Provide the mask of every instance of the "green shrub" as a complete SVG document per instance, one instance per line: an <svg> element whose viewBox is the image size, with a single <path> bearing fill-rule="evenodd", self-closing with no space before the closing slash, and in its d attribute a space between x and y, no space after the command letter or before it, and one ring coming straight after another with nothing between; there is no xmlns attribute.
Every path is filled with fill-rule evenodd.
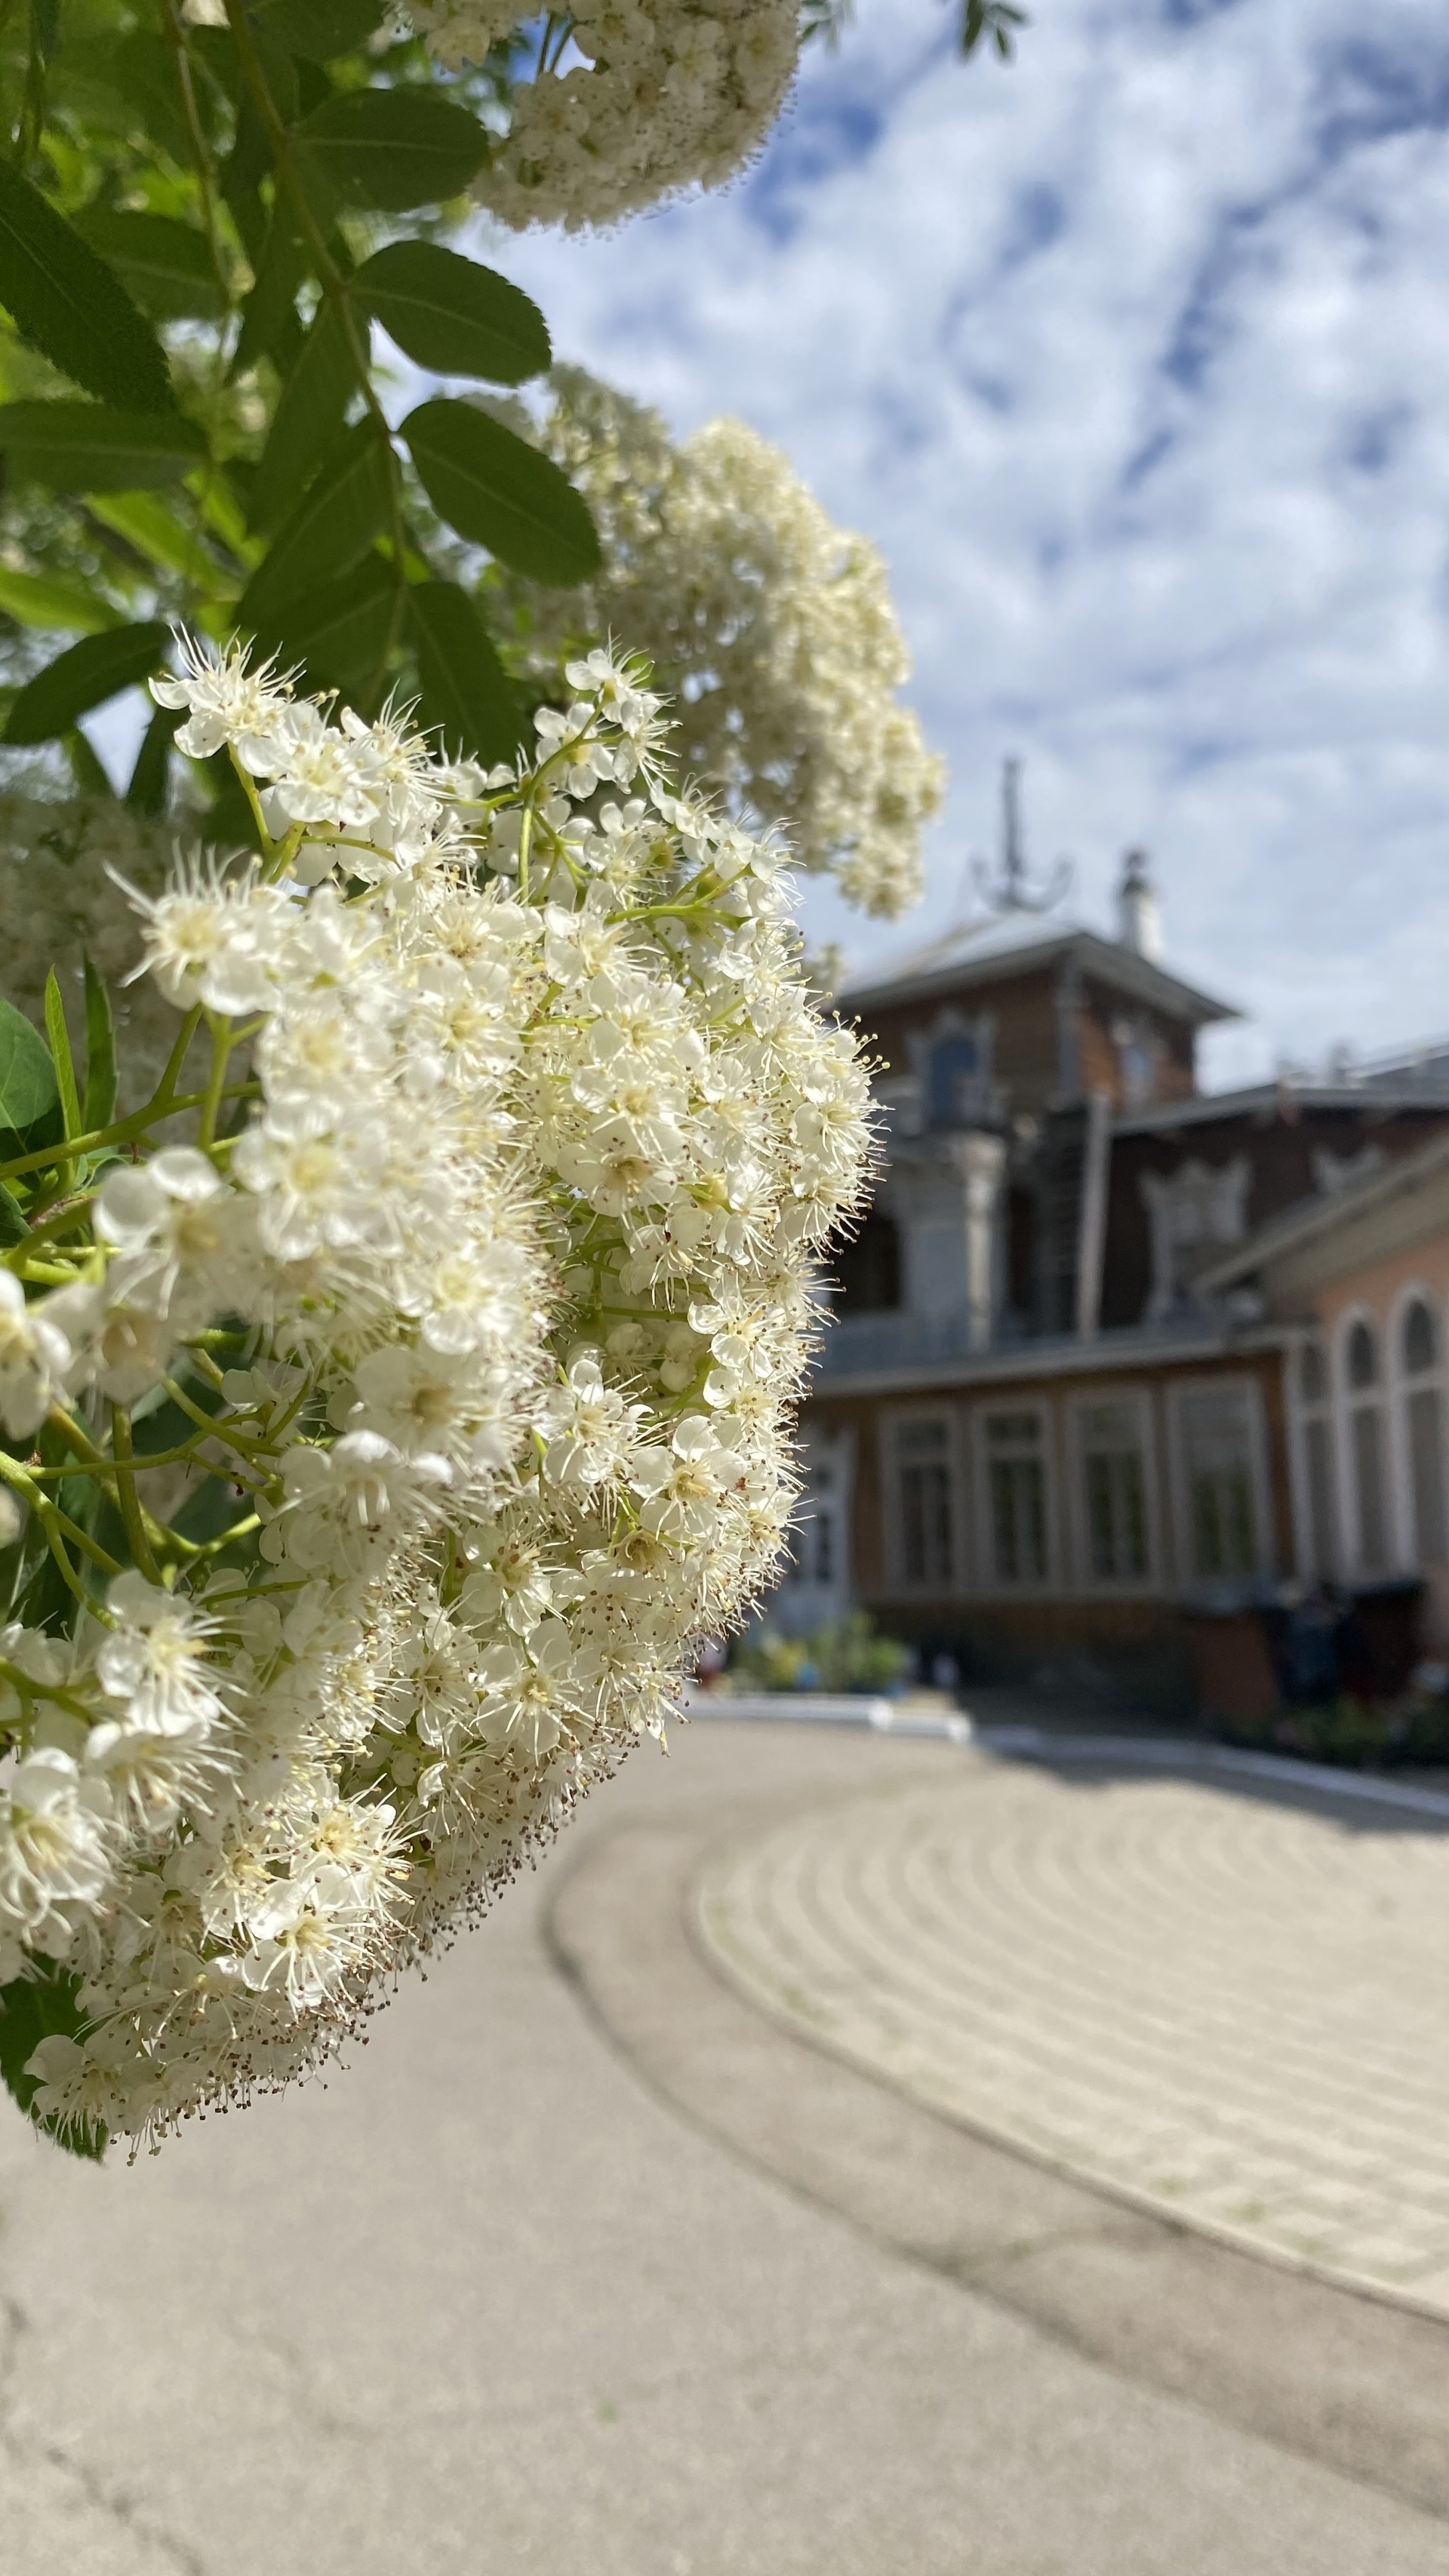
<svg viewBox="0 0 1449 2576"><path fill-rule="evenodd" d="M1345 1693L1328 1704L1284 1709L1249 1718L1223 1719L1217 1730L1223 1740L1241 1748L1274 1752L1341 1767L1375 1768L1410 1762L1449 1762L1449 1701L1413 1692L1390 1702L1370 1702Z"/></svg>
<svg viewBox="0 0 1449 2576"><path fill-rule="evenodd" d="M874 1622L866 1612L855 1611L841 1621L825 1624L804 1638L788 1638L764 1628L735 1647L731 1660L731 1674L750 1687L776 1692L811 1689L834 1693L874 1693L900 1688L908 1678L914 1661L911 1649L895 1639L876 1634Z"/></svg>

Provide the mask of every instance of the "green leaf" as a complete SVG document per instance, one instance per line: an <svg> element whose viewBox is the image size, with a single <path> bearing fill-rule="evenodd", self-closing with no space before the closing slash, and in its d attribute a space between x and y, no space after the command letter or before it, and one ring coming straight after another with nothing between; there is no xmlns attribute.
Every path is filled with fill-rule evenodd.
<svg viewBox="0 0 1449 2576"><path fill-rule="evenodd" d="M94 208L77 218L77 230L119 276L143 310L162 321L191 317L217 318L225 307L205 235L182 222L156 214Z"/></svg>
<svg viewBox="0 0 1449 2576"><path fill-rule="evenodd" d="M242 328L229 372L233 376L243 373L263 354L280 360L289 340L300 340L300 328L295 311L295 298L309 267L309 258L290 199L280 192L274 204L253 286L243 306Z"/></svg>
<svg viewBox="0 0 1449 2576"><path fill-rule="evenodd" d="M425 89L364 89L332 96L295 128L296 142L311 169L338 201L396 213L442 203L460 194L486 162L490 146L484 129L465 109Z"/></svg>
<svg viewBox="0 0 1449 2576"><path fill-rule="evenodd" d="M0 1247L8 1249L25 1239L29 1231L28 1222L21 1207L8 1188L0 1183Z"/></svg>
<svg viewBox="0 0 1449 2576"><path fill-rule="evenodd" d="M161 37L144 30L128 34L114 49L107 66L111 82L139 119L144 142L154 149L158 145L176 164L190 171L192 149L174 51Z"/></svg>
<svg viewBox="0 0 1449 2576"><path fill-rule="evenodd" d="M382 676L396 617L398 577L393 566L374 553L341 578L290 604L280 631L284 651L305 661L311 687L333 687L355 696L375 686Z"/></svg>
<svg viewBox="0 0 1449 2576"><path fill-rule="evenodd" d="M39 629L58 629L77 633L99 632L122 623L122 613L98 596L60 580L15 572L0 564L0 609L24 626Z"/></svg>
<svg viewBox="0 0 1449 2576"><path fill-rule="evenodd" d="M148 678L163 661L170 630L156 620L88 637L63 652L18 693L10 708L3 739L10 744L38 743L65 733L80 715L110 699L124 689Z"/></svg>
<svg viewBox="0 0 1449 2576"><path fill-rule="evenodd" d="M386 523L389 512L391 461L389 442L370 414L344 435L278 535L237 603L235 614L238 628L270 641L284 605L324 579L341 575L366 552Z"/></svg>
<svg viewBox="0 0 1449 2576"><path fill-rule="evenodd" d="M59 1090L50 1051L28 1018L0 996L0 1132L3 1159L56 1142L63 1134Z"/></svg>
<svg viewBox="0 0 1449 2576"><path fill-rule="evenodd" d="M22 334L66 375L102 400L143 413L167 411L172 400L167 362L156 334L114 271L9 161L0 161L0 298Z"/></svg>
<svg viewBox="0 0 1449 2576"><path fill-rule="evenodd" d="M65 1140L70 1140L81 1133L79 1096L62 998L55 973L52 967L48 972L44 992L44 1014L52 1059L55 1067Z"/></svg>
<svg viewBox="0 0 1449 2576"><path fill-rule="evenodd" d="M107 499L93 498L89 504L89 516L117 533L154 564L179 573L203 592L215 592L219 585L218 568L207 551L166 502L147 492L126 492Z"/></svg>
<svg viewBox="0 0 1449 2576"><path fill-rule="evenodd" d="M115 792L110 777L84 732L77 727L70 727L61 738L77 791L84 795L111 798Z"/></svg>
<svg viewBox="0 0 1449 2576"><path fill-rule="evenodd" d="M88 2024L78 2002L81 1982L78 1973L50 1960L38 1959L33 1963L37 1973L0 1986L0 2077L20 2108L60 2144L80 2155L99 2161L107 2144L107 2130L97 2123L62 2128L52 2119L37 2119L32 2109L39 2082L25 2073L26 2064L44 2038L57 2035L78 2039Z"/></svg>
<svg viewBox="0 0 1449 2576"><path fill-rule="evenodd" d="M414 362L439 374L472 375L509 386L543 372L551 364L551 344L543 316L528 296L504 277L437 244L400 240L379 250L355 273L351 289Z"/></svg>
<svg viewBox="0 0 1449 2576"><path fill-rule="evenodd" d="M155 814L164 813L166 805L170 751L173 738L184 711L157 707L150 718L139 749L125 795L125 803L134 811Z"/></svg>
<svg viewBox="0 0 1449 2576"><path fill-rule="evenodd" d="M86 1083L82 1111L82 1131L89 1134L105 1127L113 1115L117 1089L117 1060L112 1010L107 987L87 954L84 958L84 976L87 1059Z"/></svg>
<svg viewBox="0 0 1449 2576"><path fill-rule="evenodd" d="M249 519L254 530L266 534L279 526L295 503L297 496L336 434L357 381L355 364L342 311L330 298L321 305L284 388L250 494Z"/></svg>
<svg viewBox="0 0 1449 2576"><path fill-rule="evenodd" d="M440 728L446 750L474 756L489 765L514 759L524 730L521 712L495 649L472 600L457 584L434 580L409 588L407 603L411 633L417 657L421 687L419 713L424 726Z"/></svg>
<svg viewBox="0 0 1449 2576"><path fill-rule="evenodd" d="M388 0L274 0L258 14L261 27L274 33L292 53L321 64L360 47L382 20Z"/></svg>
<svg viewBox="0 0 1449 2576"><path fill-rule="evenodd" d="M521 572L548 585L572 586L595 572L600 560L598 540L586 505L555 464L487 414L461 401L433 400L415 409L400 429L430 499L447 525Z"/></svg>
<svg viewBox="0 0 1449 2576"><path fill-rule="evenodd" d="M17 472L30 475L61 491L83 493L112 490L126 491L172 482L206 458L206 441L200 428L178 416L119 411L89 403L55 402L16 402L0 407L0 448Z"/></svg>

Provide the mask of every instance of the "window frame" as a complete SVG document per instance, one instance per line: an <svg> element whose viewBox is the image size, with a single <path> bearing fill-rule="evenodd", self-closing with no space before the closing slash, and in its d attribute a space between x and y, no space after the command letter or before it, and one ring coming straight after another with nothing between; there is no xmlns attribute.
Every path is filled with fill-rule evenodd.
<svg viewBox="0 0 1449 2576"><path fill-rule="evenodd" d="M964 1588L969 1557L964 1481L961 1473L959 1408L939 1401L896 1406L883 1412L880 1427L882 1450L882 1488L887 1507L883 1530L883 1558L889 1593L916 1601L956 1598ZM914 1578L907 1572L902 1474L907 1462L899 1441L902 1430L919 1422L943 1423L947 1435L939 1462L946 1470L950 1529L949 1566L944 1583Z"/></svg>
<svg viewBox="0 0 1449 2576"><path fill-rule="evenodd" d="M1345 1563L1344 1475L1338 1399L1338 1379L1333 1336L1317 1325L1298 1334L1285 1353L1287 1440L1295 1565L1301 1581L1336 1581L1342 1576ZM1325 1562L1320 1563L1314 1540L1309 1434L1316 1427L1325 1431L1328 1449L1328 1494L1332 1520ZM1324 1391L1311 1402L1302 1393L1302 1361L1305 1350L1316 1343L1324 1362Z"/></svg>
<svg viewBox="0 0 1449 2576"><path fill-rule="evenodd" d="M1277 1545L1273 1513L1264 1389L1256 1371L1199 1372L1174 1379L1168 1390L1169 1448L1174 1552L1183 1591L1200 1594L1230 1585L1272 1578L1276 1571ZM1250 1572L1239 1575L1200 1574L1195 1567L1184 1409L1186 1399L1203 1394L1240 1394L1247 1398L1248 1454L1255 1533L1255 1563Z"/></svg>
<svg viewBox="0 0 1449 2576"><path fill-rule="evenodd" d="M1108 1384L1072 1394L1067 1401L1067 1450L1070 1496L1069 1519L1077 1589L1106 1598L1143 1598L1160 1593L1164 1578L1161 1501L1158 1472L1156 1408L1150 1388L1128 1382ZM1110 1404L1129 1407L1137 1422L1139 1455L1142 1462L1145 1566L1141 1575L1101 1576L1093 1571L1090 1519L1086 1483L1087 1442L1086 1417L1093 1409Z"/></svg>
<svg viewBox="0 0 1449 2576"><path fill-rule="evenodd" d="M1404 1528L1397 1403L1394 1399L1396 1340L1394 1325L1362 1301L1355 1301L1338 1316L1333 1337L1333 1374L1337 1439L1339 1514L1344 1580L1361 1586L1390 1580L1405 1567ZM1384 1531L1384 1561L1370 1566L1364 1553L1357 1443L1359 1417L1376 1415ZM1366 1326L1377 1348L1377 1379L1371 1387L1355 1388L1350 1379L1349 1350L1358 1327Z"/></svg>
<svg viewBox="0 0 1449 2576"><path fill-rule="evenodd" d="M976 1589L983 1595L1008 1601L1042 1599L1063 1590L1059 1492L1058 1409L1048 1396L1002 1394L980 1400L971 1408L970 1427L974 1513ZM1038 1453L1042 1468L1044 1567L1042 1575L1024 1581L1001 1575L996 1562L995 1522L990 1479L991 1458L988 1425L994 1417L1034 1414L1040 1430Z"/></svg>
<svg viewBox="0 0 1449 2576"><path fill-rule="evenodd" d="M1387 1368L1383 1371L1394 1565L1410 1573L1424 1573L1430 1566L1449 1564L1449 1336L1443 1302L1424 1280L1415 1278L1402 1284L1391 1302L1386 1325ZM1437 1397L1439 1413L1440 1528L1446 1539L1445 1555L1435 1558L1420 1555L1410 1411L1413 1398L1432 1391ZM1430 1368L1410 1373L1403 1355L1404 1332L1410 1310L1418 1304L1429 1312L1437 1340L1437 1357Z"/></svg>

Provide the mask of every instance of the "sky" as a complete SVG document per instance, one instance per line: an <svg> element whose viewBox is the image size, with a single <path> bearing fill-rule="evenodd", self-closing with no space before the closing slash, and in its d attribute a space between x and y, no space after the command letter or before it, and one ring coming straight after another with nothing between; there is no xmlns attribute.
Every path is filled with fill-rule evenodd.
<svg viewBox="0 0 1449 2576"><path fill-rule="evenodd" d="M559 352L659 406L679 431L728 411L780 444L832 514L882 547L915 663L911 695L953 775L922 907L889 933L812 891L807 927L874 965L960 917L971 855L995 850L1001 758L1021 756L1029 850L1042 873L1064 852L1076 862L1070 909L1105 929L1124 847L1147 845L1161 886L1167 961L1249 1015L1204 1041L1210 1083L1257 1079L1281 1060L1321 1066L1335 1044L1370 1053L1449 1034L1449 14L1428 0L1041 0L1013 65L958 61L942 0L863 0L838 51L812 48L793 110L752 172L733 188L596 237L498 236L477 246L539 297Z"/></svg>

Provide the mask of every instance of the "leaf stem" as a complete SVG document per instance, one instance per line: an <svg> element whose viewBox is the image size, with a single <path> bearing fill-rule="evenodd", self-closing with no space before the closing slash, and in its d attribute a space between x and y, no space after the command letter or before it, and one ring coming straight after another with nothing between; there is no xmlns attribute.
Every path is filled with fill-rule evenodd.
<svg viewBox="0 0 1449 2576"><path fill-rule="evenodd" d="M167 1099L158 1106L154 1103L105 1129L75 1138L70 1153L76 1158L112 1145L137 1141L149 1127L165 1117L202 1105L208 1096L205 1089ZM54 1146L0 1164L0 1179L6 1179L55 1164L57 1158ZM225 1088L220 1095L221 1100L259 1096L260 1085L252 1080Z"/></svg>
<svg viewBox="0 0 1449 2576"><path fill-rule="evenodd" d="M110 1409L116 1499L136 1567L152 1584L160 1584L161 1577L144 1524L133 1461L130 1414L125 1408L113 1402Z"/></svg>

